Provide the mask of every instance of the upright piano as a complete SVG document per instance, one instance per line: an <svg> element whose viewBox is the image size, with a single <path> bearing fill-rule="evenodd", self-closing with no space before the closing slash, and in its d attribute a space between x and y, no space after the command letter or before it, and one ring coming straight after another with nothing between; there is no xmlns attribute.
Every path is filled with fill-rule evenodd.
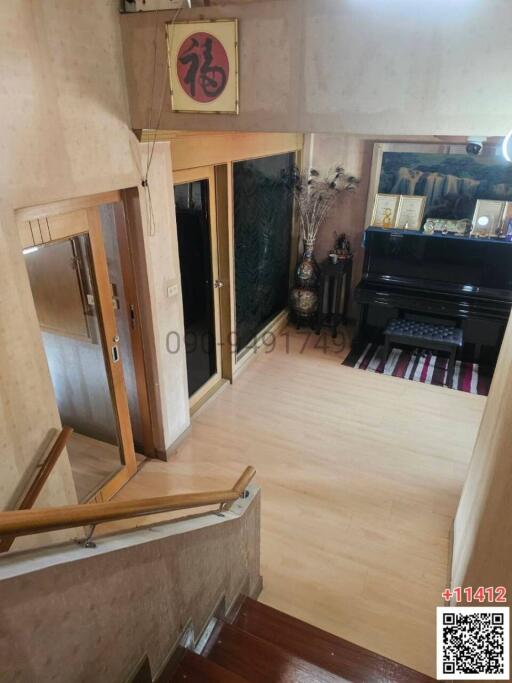
<svg viewBox="0 0 512 683"><path fill-rule="evenodd" d="M362 279L354 290L355 301L360 305L359 324L355 339L360 342L383 327L388 320L400 313L410 313L442 321L447 319L460 322L465 331L465 341L474 344L479 355L482 344L488 346L497 354L512 306L512 243L501 240L426 233L370 227L365 232L364 243L365 253Z"/></svg>

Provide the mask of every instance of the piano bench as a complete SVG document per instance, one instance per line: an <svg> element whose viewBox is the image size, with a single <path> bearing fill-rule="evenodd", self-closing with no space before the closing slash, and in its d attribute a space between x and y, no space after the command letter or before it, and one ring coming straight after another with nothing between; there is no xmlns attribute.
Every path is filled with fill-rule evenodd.
<svg viewBox="0 0 512 683"><path fill-rule="evenodd" d="M410 346L416 346L433 350L449 352L449 360L446 384L451 387L457 350L463 347L463 330L457 327L401 318L389 322L384 332L385 339L384 352L384 361L388 359L391 344L395 343Z"/></svg>

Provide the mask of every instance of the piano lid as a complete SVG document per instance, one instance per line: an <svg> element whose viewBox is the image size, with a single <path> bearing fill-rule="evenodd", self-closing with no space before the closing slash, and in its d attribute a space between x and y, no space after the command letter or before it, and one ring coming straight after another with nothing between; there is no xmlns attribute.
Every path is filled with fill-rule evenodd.
<svg viewBox="0 0 512 683"><path fill-rule="evenodd" d="M369 227L364 234L365 258L363 272L363 277L391 283L420 286L428 289L456 291L484 295L488 294L497 295L506 299L512 298L512 243L495 239L484 239Z"/></svg>

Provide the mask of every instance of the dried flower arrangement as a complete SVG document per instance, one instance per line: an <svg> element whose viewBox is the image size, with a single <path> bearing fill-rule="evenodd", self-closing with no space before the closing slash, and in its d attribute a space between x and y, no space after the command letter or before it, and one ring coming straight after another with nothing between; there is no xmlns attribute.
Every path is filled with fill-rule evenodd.
<svg viewBox="0 0 512 683"><path fill-rule="evenodd" d="M290 190L294 194L300 221L302 236L306 250L312 250L320 228L341 193L352 191L357 187L359 180L353 176L346 174L344 168L340 165L336 165L333 170L329 172L327 176L322 178L317 170L313 168L301 172L299 168L295 166L285 179Z"/></svg>

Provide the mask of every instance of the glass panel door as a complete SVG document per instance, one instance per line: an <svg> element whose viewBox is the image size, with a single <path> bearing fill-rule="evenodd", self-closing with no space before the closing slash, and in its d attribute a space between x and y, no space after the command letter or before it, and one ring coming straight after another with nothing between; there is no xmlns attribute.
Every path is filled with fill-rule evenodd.
<svg viewBox="0 0 512 683"><path fill-rule="evenodd" d="M52 382L62 423L74 429L67 448L79 501L109 498L136 470L135 457L113 306L112 289L109 280L98 209L87 209L89 231L24 250L24 255ZM73 233L73 217L65 231ZM61 222L66 225L65 213Z"/></svg>
<svg viewBox="0 0 512 683"><path fill-rule="evenodd" d="M174 188L175 198L184 318L185 340L189 394L192 403L206 392L220 377L220 348L217 343L219 328L219 303L218 290L221 285L217 278L217 258L214 205L211 189L213 185L212 177L209 172L206 178L201 178L202 170L195 172L199 175L198 179L176 184Z"/></svg>

